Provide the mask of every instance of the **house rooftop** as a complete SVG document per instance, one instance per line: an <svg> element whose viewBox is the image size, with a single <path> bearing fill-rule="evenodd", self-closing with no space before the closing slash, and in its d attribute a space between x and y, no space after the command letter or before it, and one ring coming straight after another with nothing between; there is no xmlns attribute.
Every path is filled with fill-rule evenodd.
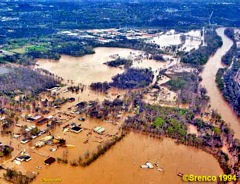
<svg viewBox="0 0 240 184"><path fill-rule="evenodd" d="M39 125L41 125L46 123L50 120L48 118L44 118L38 121L37 122L36 124Z"/></svg>
<svg viewBox="0 0 240 184"><path fill-rule="evenodd" d="M75 133L80 133L82 130L83 129L79 126L75 126L71 128L71 131Z"/></svg>
<svg viewBox="0 0 240 184"><path fill-rule="evenodd" d="M49 158L44 161L44 162L46 165L50 165L55 162L56 159L52 157L49 157Z"/></svg>

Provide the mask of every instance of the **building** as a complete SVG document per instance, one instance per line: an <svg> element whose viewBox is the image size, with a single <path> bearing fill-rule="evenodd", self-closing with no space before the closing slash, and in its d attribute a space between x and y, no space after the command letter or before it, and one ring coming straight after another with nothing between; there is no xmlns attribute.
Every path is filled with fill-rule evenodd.
<svg viewBox="0 0 240 184"><path fill-rule="evenodd" d="M74 126L69 130L72 132L76 133L80 133L82 130L83 129L79 126Z"/></svg>
<svg viewBox="0 0 240 184"><path fill-rule="evenodd" d="M50 165L56 161L56 159L52 157L50 157L44 161L45 165Z"/></svg>
<svg viewBox="0 0 240 184"><path fill-rule="evenodd" d="M38 120L36 123L36 125L41 125L45 124L49 122L49 118L45 118Z"/></svg>
<svg viewBox="0 0 240 184"><path fill-rule="evenodd" d="M93 129L96 133L101 134L105 131L105 128L101 127L97 127Z"/></svg>

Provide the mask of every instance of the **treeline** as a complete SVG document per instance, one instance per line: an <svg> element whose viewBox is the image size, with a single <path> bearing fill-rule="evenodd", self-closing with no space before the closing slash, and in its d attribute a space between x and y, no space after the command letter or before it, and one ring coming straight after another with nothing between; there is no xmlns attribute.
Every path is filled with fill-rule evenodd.
<svg viewBox="0 0 240 184"><path fill-rule="evenodd" d="M97 46L112 47L128 48L136 50L141 50L151 54L154 56L157 55L161 55L162 53L159 46L155 44L145 43L144 41L135 39L127 39L126 37L122 37L117 41L106 43Z"/></svg>
<svg viewBox="0 0 240 184"><path fill-rule="evenodd" d="M190 110L191 108L194 113L199 114L201 113L201 109L206 107L209 99L206 94L206 92L207 92L205 88L199 86L200 81L200 77L199 77L197 72L190 73L186 72L182 73L181 73L173 75L170 80L166 83L164 85L169 88L169 89L178 93L178 103L183 104L190 104Z"/></svg>
<svg viewBox="0 0 240 184"><path fill-rule="evenodd" d="M222 91L224 90L224 83L223 78L224 72L227 70L223 68L220 68L217 72L215 81L217 84L218 88Z"/></svg>
<svg viewBox="0 0 240 184"><path fill-rule="evenodd" d="M224 33L227 37L233 41L233 45L227 53L222 57L222 61L225 65L230 66L233 60L233 58L236 53L237 49L236 42L234 38L234 29L228 28L226 28L224 32Z"/></svg>
<svg viewBox="0 0 240 184"><path fill-rule="evenodd" d="M20 172L18 172L12 169L6 169L6 173L3 174L3 177L6 181L17 184L28 184L32 182L36 176L35 174L33 177L29 177L25 175L24 175Z"/></svg>
<svg viewBox="0 0 240 184"><path fill-rule="evenodd" d="M64 36L58 35L54 35L56 36L52 36L51 39L44 40L49 42L49 44L45 50L46 51L38 50L27 50L29 51L25 54L29 57L35 58L39 58L54 59L56 60L60 59L61 55L68 55L72 56L77 57L83 56L87 54L94 54L95 52L91 46L83 44L80 40L74 37Z"/></svg>
<svg viewBox="0 0 240 184"><path fill-rule="evenodd" d="M92 83L90 86L91 89L100 92L105 92L111 87L115 87L121 89L134 89L143 88L149 86L152 82L154 77L153 72L149 69L142 69L128 68L123 74L119 74L115 76L111 79L114 81L109 83L107 82L102 83L100 82Z"/></svg>
<svg viewBox="0 0 240 184"><path fill-rule="evenodd" d="M30 65L34 63L33 58L30 56L23 55L19 54L15 54L11 55L5 55L2 57L0 57L0 64L13 63L15 63L23 65Z"/></svg>
<svg viewBox="0 0 240 184"><path fill-rule="evenodd" d="M222 80L220 84L223 83L223 87L222 85L219 86L221 90L226 101L229 102L233 109L239 117L240 115L240 88L239 84L240 76L240 61L237 59L235 59L231 69L226 71L223 76L223 82Z"/></svg>
<svg viewBox="0 0 240 184"><path fill-rule="evenodd" d="M222 62L228 66L232 66L227 69L219 69L216 75L216 82L218 87L222 93L224 98L232 107L238 116L240 116L240 88L239 84L240 78L240 63L239 58L240 58L236 44L234 32L234 29L228 28L224 32L227 37L233 41L233 45L229 51L222 58Z"/></svg>
<svg viewBox="0 0 240 184"><path fill-rule="evenodd" d="M108 82L102 82L104 83L98 82L94 83L91 83L90 87L91 89L92 90L100 92L105 92L112 87L110 85Z"/></svg>
<svg viewBox="0 0 240 184"><path fill-rule="evenodd" d="M110 61L109 61L105 63L103 63L111 67L114 67L125 66L123 67L128 68L132 66L133 62L132 60L121 58L117 58L117 59Z"/></svg>
<svg viewBox="0 0 240 184"><path fill-rule="evenodd" d="M9 73L0 75L0 88L1 94L4 94L8 95L13 96L19 93L25 93L29 92L33 94L37 94L49 88L51 88L55 86L60 83L61 80L62 79L44 70L39 69L35 71L29 68L24 67L20 67L16 68L17 67L11 67L8 72Z"/></svg>
<svg viewBox="0 0 240 184"><path fill-rule="evenodd" d="M109 84L112 86L121 89L133 89L146 87L152 83L154 77L153 72L149 69L139 69L129 68L127 71L122 74L119 74L115 76L112 78L113 82Z"/></svg>
<svg viewBox="0 0 240 184"><path fill-rule="evenodd" d="M222 41L220 35L219 37L215 31L213 31L207 30L206 34L205 35L205 40L207 44L207 46L201 46L199 49L191 51L188 53L181 53L182 57L181 61L184 63L187 63L195 65L202 65L206 64L210 56L216 52L218 48L222 46Z"/></svg>

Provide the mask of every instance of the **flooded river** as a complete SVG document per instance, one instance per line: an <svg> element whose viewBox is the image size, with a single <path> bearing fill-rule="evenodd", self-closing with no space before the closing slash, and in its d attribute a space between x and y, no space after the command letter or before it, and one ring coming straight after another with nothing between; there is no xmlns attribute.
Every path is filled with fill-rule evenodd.
<svg viewBox="0 0 240 184"><path fill-rule="evenodd" d="M88 167L84 168L55 163L45 169L45 167L40 172L37 178L33 183L36 184L41 183L43 178L61 178L63 184L73 183L74 184L84 183L89 184L135 184L147 184L172 183L176 184L182 182L181 178L177 176L177 172L202 175L218 175L222 172L216 160L210 155L200 150L182 145L176 145L173 140L167 138L162 140L151 138L147 136L134 133L130 133L121 141L117 144L104 155ZM158 162L159 166L164 169L164 172L159 172L156 168L152 169L141 169L140 165L145 164L146 161L150 161L151 163Z"/></svg>
<svg viewBox="0 0 240 184"><path fill-rule="evenodd" d="M202 74L203 82L202 80L202 85L206 87L208 95L209 97L210 95L210 100L211 108L216 109L221 115L224 120L228 123L230 123L231 128L235 131L235 137L239 139L240 139L240 120L235 114L231 108L228 104L223 98L221 93L217 87L216 83L215 82L215 77L217 72L219 68L223 68L224 67L221 62L221 59L231 47L233 43L229 38L225 36L224 32L224 28L219 28L218 30L217 28L217 33L222 39L223 43L222 47L218 49L216 53L211 57L210 58L205 66L205 67Z"/></svg>

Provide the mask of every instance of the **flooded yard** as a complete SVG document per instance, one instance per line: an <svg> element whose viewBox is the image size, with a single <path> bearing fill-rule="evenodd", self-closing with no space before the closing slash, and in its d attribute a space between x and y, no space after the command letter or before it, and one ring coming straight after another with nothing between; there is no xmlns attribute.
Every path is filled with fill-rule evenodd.
<svg viewBox="0 0 240 184"><path fill-rule="evenodd" d="M181 51L190 51L193 49L198 49L201 43L201 30L192 30L188 32L184 33L176 33L176 31L175 30L171 30L164 33L158 33L154 36L152 38L148 39L148 42L157 44L158 45L162 48L168 47L171 46L180 46L179 49ZM182 38L182 37L184 37L183 41Z"/></svg>
<svg viewBox="0 0 240 184"><path fill-rule="evenodd" d="M112 148L104 155L88 167L84 168L55 163L50 166L44 166L36 180L33 182L34 184L41 183L43 178L61 178L63 184L73 183L74 184L84 183L93 184L97 183L102 184L120 184L124 183L129 184L133 184L137 183L142 184L148 183L155 184L167 182L170 183L182 183L182 179L176 174L180 172L188 174L205 175L218 175L222 173L217 161L209 154L197 149L181 145L176 145L173 140L169 139L158 140L147 136L134 133L129 133L125 138ZM152 163L158 162L159 167L163 168L163 172L158 171L156 167L153 169L141 169L140 165L145 164L146 160ZM73 149L69 151L74 151L74 147Z"/></svg>

